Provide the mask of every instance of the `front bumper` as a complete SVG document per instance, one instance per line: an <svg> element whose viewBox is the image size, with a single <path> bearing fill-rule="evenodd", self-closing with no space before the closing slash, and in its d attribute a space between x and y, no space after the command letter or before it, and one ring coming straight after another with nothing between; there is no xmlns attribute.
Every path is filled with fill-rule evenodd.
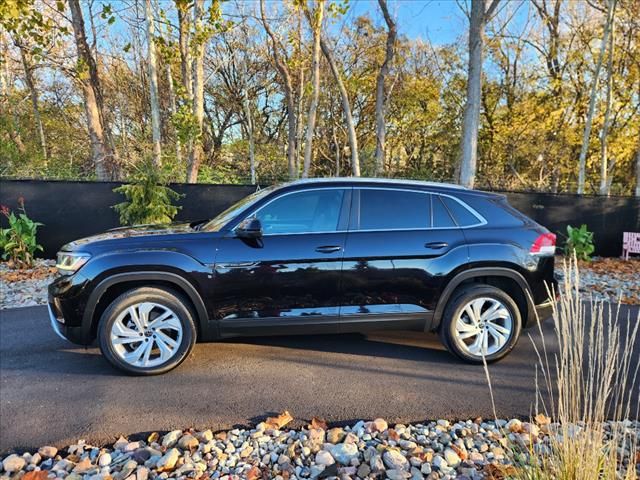
<svg viewBox="0 0 640 480"><path fill-rule="evenodd" d="M83 315L86 304L86 279L76 273L75 275L56 278L48 287L48 310L52 329L59 337L77 344L86 345L92 342L91 330L84 320Z"/></svg>

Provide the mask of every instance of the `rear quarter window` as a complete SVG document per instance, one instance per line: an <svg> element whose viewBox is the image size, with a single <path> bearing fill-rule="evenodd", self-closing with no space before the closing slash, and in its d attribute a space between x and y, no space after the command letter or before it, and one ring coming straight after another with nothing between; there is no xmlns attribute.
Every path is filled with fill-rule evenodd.
<svg viewBox="0 0 640 480"><path fill-rule="evenodd" d="M440 197L447 209L459 227L468 227L482 223L482 219L479 218L461 203L450 197L442 196Z"/></svg>
<svg viewBox="0 0 640 480"><path fill-rule="evenodd" d="M459 199L467 204L485 218L489 226L504 227L514 227L521 226L530 220L520 212L511 207L503 196L495 195L490 196L461 194Z"/></svg>

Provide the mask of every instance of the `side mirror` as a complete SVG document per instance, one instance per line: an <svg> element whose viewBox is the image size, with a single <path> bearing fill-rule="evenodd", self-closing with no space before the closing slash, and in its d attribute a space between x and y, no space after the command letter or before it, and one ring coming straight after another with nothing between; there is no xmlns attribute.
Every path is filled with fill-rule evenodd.
<svg viewBox="0 0 640 480"><path fill-rule="evenodd" d="M238 226L235 230L236 235L241 238L254 239L262 237L262 226L260 220L254 217L246 219L238 225Z"/></svg>

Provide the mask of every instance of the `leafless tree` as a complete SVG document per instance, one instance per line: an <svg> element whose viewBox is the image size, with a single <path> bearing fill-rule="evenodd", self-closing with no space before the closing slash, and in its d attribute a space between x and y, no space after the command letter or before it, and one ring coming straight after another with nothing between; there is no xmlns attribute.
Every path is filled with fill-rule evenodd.
<svg viewBox="0 0 640 480"><path fill-rule="evenodd" d="M288 122L287 141L287 153L289 176L292 179L297 177L296 160L296 138L297 128L296 107L293 90L293 85L290 72L285 60L282 55L280 42L271 28L265 15L264 0L260 0L260 10L262 23L269 38L272 59L276 69L283 83L284 92L286 104Z"/></svg>

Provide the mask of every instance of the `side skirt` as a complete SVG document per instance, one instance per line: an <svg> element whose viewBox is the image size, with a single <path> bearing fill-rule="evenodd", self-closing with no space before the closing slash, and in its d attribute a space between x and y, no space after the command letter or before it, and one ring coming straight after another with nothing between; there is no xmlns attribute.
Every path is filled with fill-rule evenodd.
<svg viewBox="0 0 640 480"><path fill-rule="evenodd" d="M340 316L325 316L321 315L300 317L275 317L223 319L218 322L220 338L227 338L239 336L292 335L301 334L332 334L354 332L362 332L376 330L407 330L424 331L426 324L430 324L432 317L432 313L407 313L392 314L371 314Z"/></svg>

